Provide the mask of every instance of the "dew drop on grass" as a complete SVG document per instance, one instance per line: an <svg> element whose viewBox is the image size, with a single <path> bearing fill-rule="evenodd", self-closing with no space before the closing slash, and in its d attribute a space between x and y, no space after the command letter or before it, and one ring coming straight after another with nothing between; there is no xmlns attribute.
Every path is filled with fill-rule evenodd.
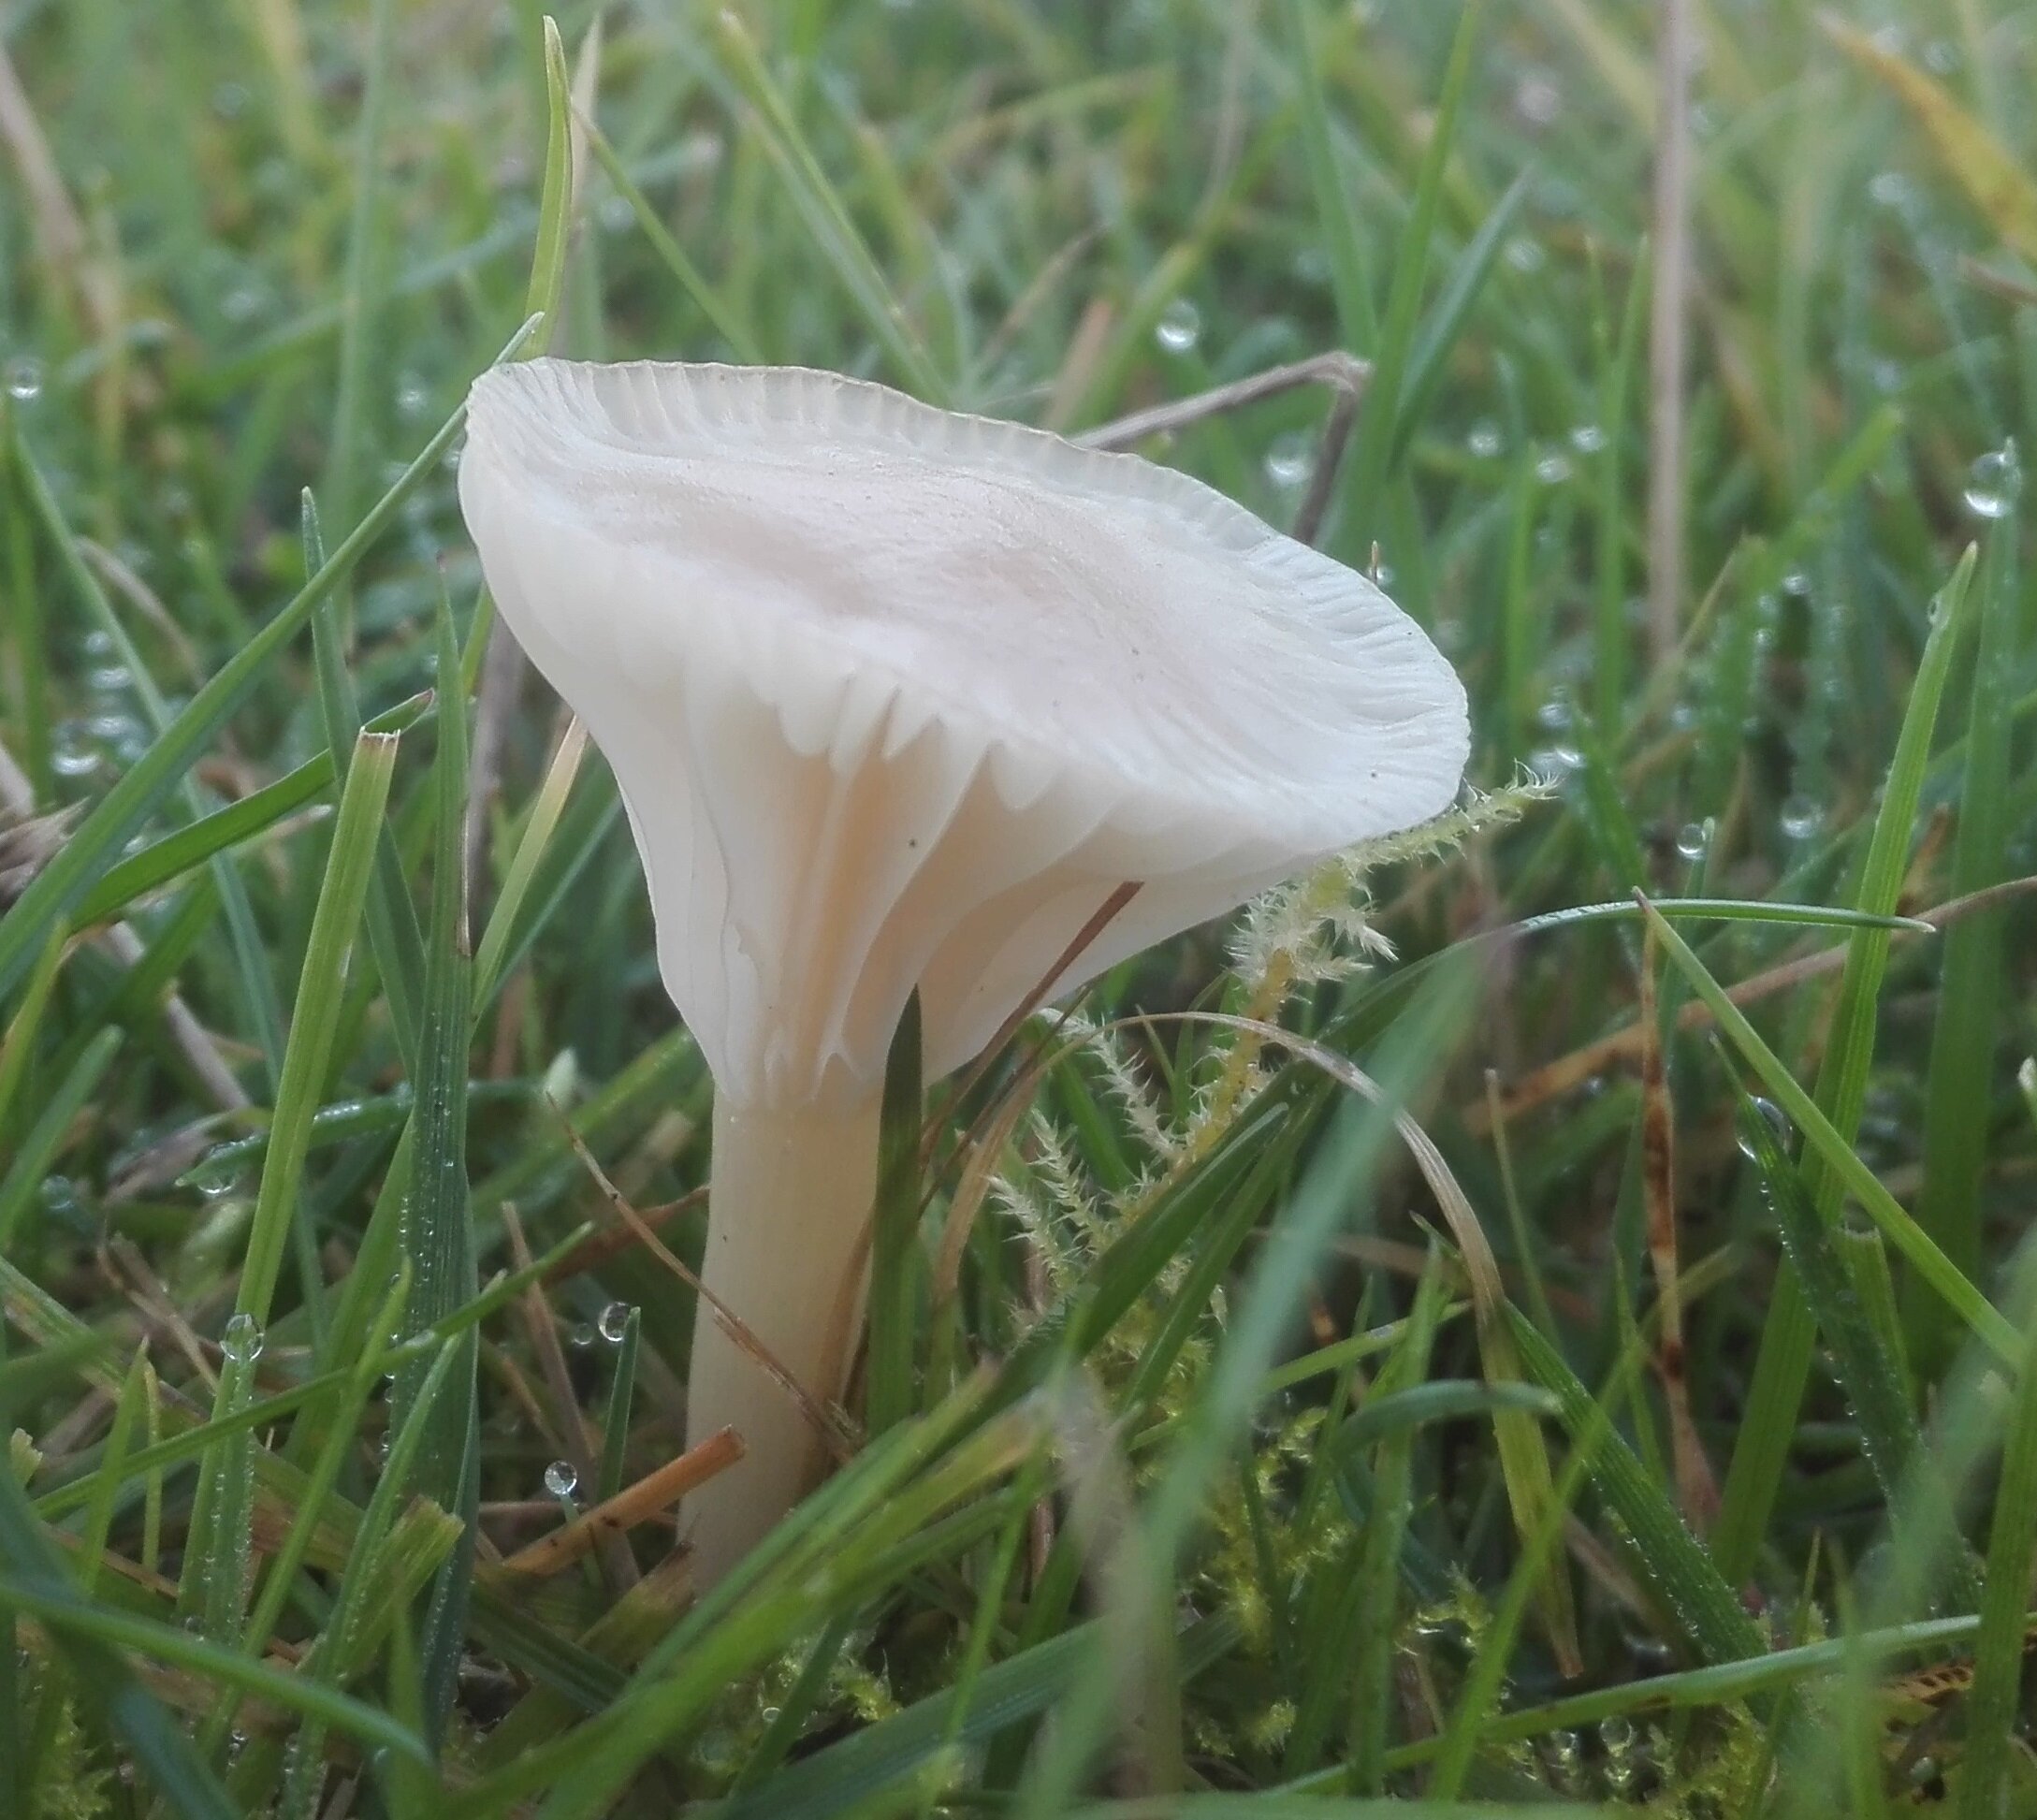
<svg viewBox="0 0 2037 1820"><path fill-rule="evenodd" d="M1466 438L1466 447L1472 455L1482 459L1488 459L1496 457L1502 449L1502 437L1498 427L1489 420L1482 420L1472 428Z"/></svg>
<svg viewBox="0 0 2037 1820"><path fill-rule="evenodd" d="M1758 1096L1753 1099L1753 1107L1768 1127L1777 1147L1787 1154L1792 1135L1792 1128L1787 1117L1772 1100ZM1736 1139L1741 1153L1752 1160L1757 1160L1757 1153L1752 1140L1743 1133Z"/></svg>
<svg viewBox="0 0 2037 1820"><path fill-rule="evenodd" d="M544 1469L543 1480L546 1491L558 1498L571 1498L577 1486L577 1475L574 1465L563 1460L554 1460Z"/></svg>
<svg viewBox="0 0 2037 1820"><path fill-rule="evenodd" d="M1559 734L1568 729L1573 723L1573 708L1568 696L1559 689L1543 702L1537 710L1536 721L1539 727L1551 734Z"/></svg>
<svg viewBox="0 0 2037 1820"><path fill-rule="evenodd" d="M1300 488L1308 478L1314 464L1314 444L1305 432L1294 431L1278 436L1270 445L1264 459L1264 471L1269 481L1278 489L1290 490Z"/></svg>
<svg viewBox="0 0 2037 1820"><path fill-rule="evenodd" d="M7 363L5 370L5 386L8 396L19 402L31 402L40 396L44 384L44 371L41 361L34 356L16 356Z"/></svg>
<svg viewBox="0 0 2037 1820"><path fill-rule="evenodd" d="M569 1332L569 1342L575 1348L585 1349L594 1345L595 1333L592 1325L583 1322L574 1324Z"/></svg>
<svg viewBox="0 0 2037 1820"><path fill-rule="evenodd" d="M1570 478L1572 470L1569 462L1561 453L1550 452L1537 459L1535 469L1535 477L1540 483L1550 486L1559 485Z"/></svg>
<svg viewBox="0 0 2037 1820"><path fill-rule="evenodd" d="M1797 794L1785 798L1779 814L1779 824L1785 837L1794 841L1807 840L1817 833L1823 823L1823 812L1818 804L1807 796Z"/></svg>
<svg viewBox="0 0 2037 1820"><path fill-rule="evenodd" d="M1607 447L1608 440L1606 431L1596 423L1586 422L1574 426L1568 433L1568 441L1573 450L1580 455L1588 456L1601 452Z"/></svg>
<svg viewBox="0 0 2037 1820"><path fill-rule="evenodd" d="M1694 863L1703 858L1710 842L1710 825L1691 821L1680 829L1676 837L1676 847L1681 857Z"/></svg>
<svg viewBox="0 0 2037 1820"><path fill-rule="evenodd" d="M2011 441L1999 449L1984 454L1972 465L1964 496L1967 506L1976 517L1996 521L2011 514L2020 491L2021 476L2015 445Z"/></svg>
<svg viewBox="0 0 2037 1820"><path fill-rule="evenodd" d="M619 1344L625 1336L631 1309L628 1304L620 1301L613 1301L604 1307L600 1317L598 1325L601 1337L611 1344Z"/></svg>
<svg viewBox="0 0 2037 1820"><path fill-rule="evenodd" d="M1166 307L1156 325L1156 339L1162 349L1172 354L1186 354L1195 348L1200 337L1201 322L1199 310L1193 302L1186 298L1176 298Z"/></svg>
<svg viewBox="0 0 2037 1820"><path fill-rule="evenodd" d="M226 1324L222 1338L222 1349L226 1359L238 1364L251 1364L261 1355L265 1341L263 1330L251 1315L241 1312L232 1316Z"/></svg>

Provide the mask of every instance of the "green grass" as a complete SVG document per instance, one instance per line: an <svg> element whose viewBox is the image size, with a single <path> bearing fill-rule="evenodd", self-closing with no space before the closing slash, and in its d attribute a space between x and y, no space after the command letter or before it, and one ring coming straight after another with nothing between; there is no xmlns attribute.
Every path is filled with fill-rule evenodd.
<svg viewBox="0 0 2037 1820"><path fill-rule="evenodd" d="M2037 24L2009 0L1874 0L1826 21L1807 0L1699 0L1688 575L1680 646L1660 656L1644 636L1653 20L1644 1L793 0L559 10L423 0L0 0L0 1815L1027 1816L1641 1812L1668 1816L2037 1813L2027 1657L2037 1540L2037 1280L2024 1233L2037 1158L2032 1103L2037 588L2011 444L2037 450ZM695 1598L668 1508L535 1585L502 1562L563 1522L546 1467L581 1459L580 1509L658 1472L678 1449L692 1294L614 1215L577 1143L682 1260L699 1255L710 1083L659 986L642 880L608 773L536 682L484 706L490 614L452 493L465 386L495 359L566 354L799 362L1073 432L1336 347L1375 363L1320 541L1384 579L1464 674L1484 793L1535 769L1552 789L1371 851L1113 973L1065 1025L1043 1013L977 1077L918 1093L915 1030L895 1051L861 1449L726 1581ZM1144 446L1279 521L1301 506L1325 400L1302 389L1192 423ZM1651 1206L1637 1017L1659 1019L1673 1129L1679 1356ZM1714 1494L1675 1472L1666 1372L1680 1372Z"/></svg>

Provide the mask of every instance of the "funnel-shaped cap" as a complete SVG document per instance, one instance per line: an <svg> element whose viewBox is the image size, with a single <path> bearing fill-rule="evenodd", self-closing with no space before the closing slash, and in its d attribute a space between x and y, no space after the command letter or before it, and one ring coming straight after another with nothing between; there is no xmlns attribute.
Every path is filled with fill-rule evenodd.
<svg viewBox="0 0 2037 1820"><path fill-rule="evenodd" d="M1060 982L1060 990L1340 848L1435 815L1456 794L1469 741L1463 690L1433 644L1371 583L1181 473L1005 423L937 411L878 386L802 370L539 361L491 371L475 383L459 495L500 610L538 666L586 723L617 774L650 881L663 979L723 1090L749 1106L861 1101L876 1092L903 1002L919 987L930 1078L977 1053L1121 882L1143 888Z"/></svg>

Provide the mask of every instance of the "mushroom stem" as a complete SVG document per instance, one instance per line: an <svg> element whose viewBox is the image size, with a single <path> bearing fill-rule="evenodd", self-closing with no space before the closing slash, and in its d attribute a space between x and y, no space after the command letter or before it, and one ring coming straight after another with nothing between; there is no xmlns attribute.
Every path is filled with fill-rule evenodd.
<svg viewBox="0 0 2037 1820"><path fill-rule="evenodd" d="M864 1309L869 1219L877 1179L880 1099L843 1111L747 1108L722 1092L714 1106L708 1230L701 1275L706 1289L808 1397L837 1401L844 1392ZM819 1480L827 1452L810 1412L704 1303L697 1314L688 1392L687 1437L690 1449L726 1425L737 1429L746 1447L743 1460L690 1496L681 1522L693 1546L695 1584L709 1585L736 1563Z"/></svg>

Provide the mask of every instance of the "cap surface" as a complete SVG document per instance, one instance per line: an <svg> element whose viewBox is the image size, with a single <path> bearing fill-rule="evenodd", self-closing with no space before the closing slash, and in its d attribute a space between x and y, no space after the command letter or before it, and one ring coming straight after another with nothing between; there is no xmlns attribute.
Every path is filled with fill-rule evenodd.
<svg viewBox="0 0 2037 1820"><path fill-rule="evenodd" d="M1433 816L1455 796L1469 742L1462 687L1431 642L1374 585L1184 474L1021 427L930 409L880 386L805 370L543 361L496 369L475 382L459 485L462 505L502 616L610 759L649 873L664 980L724 1087L760 1103L873 1091L905 996L921 987L930 1072L956 1066L983 1043L1120 881L1142 880L1142 892L1060 984L1065 986L1341 847Z"/></svg>

